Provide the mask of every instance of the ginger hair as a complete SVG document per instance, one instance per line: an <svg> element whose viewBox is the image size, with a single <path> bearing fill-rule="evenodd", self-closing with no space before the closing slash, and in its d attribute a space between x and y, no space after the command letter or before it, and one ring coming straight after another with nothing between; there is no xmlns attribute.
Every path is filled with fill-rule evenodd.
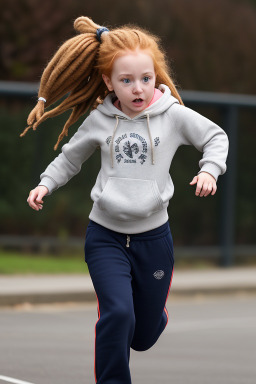
<svg viewBox="0 0 256 384"><path fill-rule="evenodd" d="M156 76L156 87L163 83L169 87L173 96L179 100L180 104L184 105L171 77L166 56L161 46L159 37L144 29L132 24L127 24L122 27L113 29L101 35L101 44L96 37L96 30L102 26L96 24L88 17L81 16L74 21L74 28L79 34L63 43L54 55L44 70L41 78L38 97L45 97L46 103L40 99L27 118L27 126L20 136L24 136L30 128L36 129L46 119L59 115L70 109L72 111L62 130L54 147L55 151L64 136L68 136L68 128L90 109L94 109L101 104L109 92L102 78L102 73L110 77L115 58L129 51L140 49L146 51L153 59ZM49 107L67 94L69 95L55 108L45 111L45 107Z"/></svg>

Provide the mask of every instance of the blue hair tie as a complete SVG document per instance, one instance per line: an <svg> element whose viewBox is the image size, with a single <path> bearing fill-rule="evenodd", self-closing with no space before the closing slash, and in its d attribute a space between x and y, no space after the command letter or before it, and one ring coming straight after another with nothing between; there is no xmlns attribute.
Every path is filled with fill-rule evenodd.
<svg viewBox="0 0 256 384"><path fill-rule="evenodd" d="M101 27L97 29L96 34L97 39L100 43L102 42L101 39L101 34L104 32L109 32L109 29L105 27Z"/></svg>

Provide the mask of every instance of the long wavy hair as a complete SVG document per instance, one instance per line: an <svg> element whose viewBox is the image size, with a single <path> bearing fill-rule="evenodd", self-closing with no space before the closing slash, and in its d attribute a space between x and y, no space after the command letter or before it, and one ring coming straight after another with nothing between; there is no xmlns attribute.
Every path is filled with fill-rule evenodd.
<svg viewBox="0 0 256 384"><path fill-rule="evenodd" d="M95 109L102 102L109 92L102 78L102 73L110 77L115 59L129 50L133 51L137 49L145 50L152 58L156 75L156 87L163 83L169 87L173 96L179 100L180 104L184 105L173 81L167 58L161 45L160 38L147 30L132 24L127 24L119 28L112 29L101 35L101 43L96 36L96 30L102 26L94 23L89 17L77 17L74 23L74 28L79 34L63 43L54 55L44 70L41 78L38 96L45 98L46 102L39 100L27 118L27 126L20 136L24 136L30 128L36 129L44 120L61 114L70 109L72 111L62 130L54 147L55 151L64 136L68 136L68 128L90 109ZM56 107L46 111L45 108L50 106L68 94L68 96Z"/></svg>

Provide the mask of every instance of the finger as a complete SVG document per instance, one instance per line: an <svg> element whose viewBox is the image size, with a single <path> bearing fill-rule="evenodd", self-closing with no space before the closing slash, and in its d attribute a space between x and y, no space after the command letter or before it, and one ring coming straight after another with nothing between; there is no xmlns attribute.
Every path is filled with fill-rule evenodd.
<svg viewBox="0 0 256 384"><path fill-rule="evenodd" d="M202 187L202 183L203 182L199 181L198 180L195 194L198 196L201 191Z"/></svg>
<svg viewBox="0 0 256 384"><path fill-rule="evenodd" d="M30 203L29 205L31 208L35 210L39 210L38 204L37 206L35 203Z"/></svg>
<svg viewBox="0 0 256 384"><path fill-rule="evenodd" d="M42 192L43 191L39 189L38 192L36 199L36 203L38 204L41 203L42 205L43 202L42 197L43 199L44 193Z"/></svg>
<svg viewBox="0 0 256 384"><path fill-rule="evenodd" d="M43 203L43 201L41 197L41 195L37 195L39 196L36 198L36 203Z"/></svg>
<svg viewBox="0 0 256 384"><path fill-rule="evenodd" d="M210 182L207 187L206 191L204 195L205 198L207 196L211 193L212 189L212 183Z"/></svg>
<svg viewBox="0 0 256 384"><path fill-rule="evenodd" d="M214 195L216 193L217 189L217 185L215 184L213 187L212 193L210 194Z"/></svg>
<svg viewBox="0 0 256 384"><path fill-rule="evenodd" d="M207 181L205 181L203 185L202 192L201 191L202 195L200 195L205 197L209 195L208 194L211 192L212 188L212 183Z"/></svg>
<svg viewBox="0 0 256 384"><path fill-rule="evenodd" d="M194 185L197 181L198 177L196 175L190 183L192 185Z"/></svg>
<svg viewBox="0 0 256 384"><path fill-rule="evenodd" d="M205 194L207 190L208 183L205 181L202 186L201 192L200 193L200 197L206 196L205 195Z"/></svg>
<svg viewBox="0 0 256 384"><path fill-rule="evenodd" d="M37 197L37 192L36 192L33 190L32 190L29 195L28 204L29 202L30 207L36 210L40 210L39 209L35 201L35 200Z"/></svg>
<svg viewBox="0 0 256 384"><path fill-rule="evenodd" d="M31 207L32 201L32 195L33 195L32 191L30 191L29 196L27 200L28 203Z"/></svg>

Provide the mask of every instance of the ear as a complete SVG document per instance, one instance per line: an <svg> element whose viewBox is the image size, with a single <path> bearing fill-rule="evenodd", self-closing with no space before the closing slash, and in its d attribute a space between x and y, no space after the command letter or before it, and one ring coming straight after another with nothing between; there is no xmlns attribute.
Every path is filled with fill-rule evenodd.
<svg viewBox="0 0 256 384"><path fill-rule="evenodd" d="M107 75L103 74L102 75L103 81L104 81L109 91L113 91L113 88L112 83L110 79Z"/></svg>

